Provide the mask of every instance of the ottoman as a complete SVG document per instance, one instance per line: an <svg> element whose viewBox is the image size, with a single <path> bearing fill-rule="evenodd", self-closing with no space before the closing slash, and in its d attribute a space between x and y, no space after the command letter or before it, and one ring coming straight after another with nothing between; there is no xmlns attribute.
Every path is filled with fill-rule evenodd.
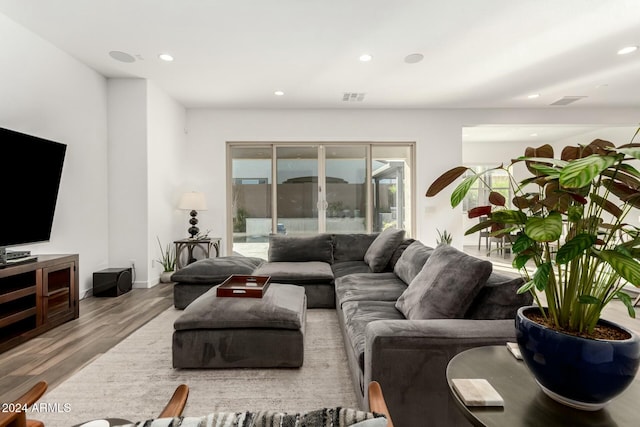
<svg viewBox="0 0 640 427"><path fill-rule="evenodd" d="M303 348L306 311L306 297L302 286L272 283L262 298L228 297L217 297L216 292L217 286L211 289L187 306L185 310L175 322L172 346L173 368L247 368L300 367L303 363Z"/></svg>

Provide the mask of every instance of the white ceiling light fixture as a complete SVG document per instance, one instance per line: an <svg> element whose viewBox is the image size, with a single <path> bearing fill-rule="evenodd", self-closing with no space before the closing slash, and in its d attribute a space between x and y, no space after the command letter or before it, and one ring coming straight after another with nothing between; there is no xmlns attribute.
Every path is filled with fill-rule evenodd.
<svg viewBox="0 0 640 427"><path fill-rule="evenodd" d="M274 90L274 95L279 96L284 96L284 91L280 90L276 90L275 92Z"/></svg>
<svg viewBox="0 0 640 427"><path fill-rule="evenodd" d="M359 59L362 62L370 62L373 58L374 57L370 54L365 53L360 56Z"/></svg>
<svg viewBox="0 0 640 427"><path fill-rule="evenodd" d="M424 55L420 53L415 53L407 55L404 59L404 62L407 63L412 64L417 63L423 60L424 59Z"/></svg>
<svg viewBox="0 0 640 427"><path fill-rule="evenodd" d="M627 47L622 48L619 50L617 52L618 55L624 55L632 53L638 50L638 46L625 46Z"/></svg>
<svg viewBox="0 0 640 427"><path fill-rule="evenodd" d="M164 60L162 61L170 62L174 61L174 57L171 55L167 53L162 53L158 55L159 59Z"/></svg>
<svg viewBox="0 0 640 427"><path fill-rule="evenodd" d="M526 97L529 99L536 99L540 97L540 94L538 93L533 93L535 94L531 94Z"/></svg>
<svg viewBox="0 0 640 427"><path fill-rule="evenodd" d="M109 56L118 61L127 63L131 63L135 62L135 58L131 55L125 52L119 51L109 51Z"/></svg>

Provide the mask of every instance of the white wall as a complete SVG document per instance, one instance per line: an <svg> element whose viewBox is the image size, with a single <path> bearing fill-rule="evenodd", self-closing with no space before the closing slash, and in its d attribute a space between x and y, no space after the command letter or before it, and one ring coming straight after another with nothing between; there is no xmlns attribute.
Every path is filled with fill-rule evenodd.
<svg viewBox="0 0 640 427"><path fill-rule="evenodd" d="M148 254L147 236L148 200L147 140L148 136L147 121L147 80L143 79L122 78L108 80L108 129L109 133L108 152L109 184L109 253L110 267L129 267L135 261L135 286L146 287L148 274L147 264Z"/></svg>
<svg viewBox="0 0 640 427"><path fill-rule="evenodd" d="M158 283L159 274L163 271L161 264L155 262L161 255L157 238L162 243L163 247L179 238L187 237L188 213L177 209L181 194L188 189L182 181L183 172L181 166L187 167L189 159L184 156L186 114L186 110L152 83L149 83L147 96L148 114L147 120L148 138L147 166L148 174L148 215L147 232L148 258L147 265L149 286Z"/></svg>
<svg viewBox="0 0 640 427"><path fill-rule="evenodd" d="M133 260L136 269L134 287L149 287L157 284L162 267L153 261L160 258L159 239L164 246L181 236L177 226L180 213L176 208L181 192L181 165L185 164L183 157L185 118L185 109L153 84L145 79L120 78L108 80L109 172L109 259L113 267L128 267Z"/></svg>
<svg viewBox="0 0 640 427"><path fill-rule="evenodd" d="M461 246L463 241L463 219L460 210L453 216L447 193L428 199L423 196L429 184L444 171L462 163L462 127L466 125L492 124L625 124L637 122L640 109L569 109L419 110L240 110L194 109L187 112L188 132L186 150L188 162L187 177L204 191L209 201L209 210L200 214L202 228L211 228L213 235L225 237L224 245L229 245L225 226L227 222L226 201L226 183L225 145L227 141L363 141L416 141L416 237L427 244L436 244L436 229L451 231L454 237L454 245Z"/></svg>
<svg viewBox="0 0 640 427"><path fill-rule="evenodd" d="M80 253L79 279L81 296L92 287L92 272L108 267L108 214L107 191L107 142L106 81L102 76L0 13L0 126L64 143L68 146L50 242L20 247L36 254L55 253ZM33 173L25 167L25 173Z"/></svg>

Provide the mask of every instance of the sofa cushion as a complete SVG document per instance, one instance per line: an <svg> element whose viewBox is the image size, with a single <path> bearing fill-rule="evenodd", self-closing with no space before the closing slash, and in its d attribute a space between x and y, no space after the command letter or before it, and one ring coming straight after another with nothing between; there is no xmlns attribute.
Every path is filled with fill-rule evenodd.
<svg viewBox="0 0 640 427"><path fill-rule="evenodd" d="M256 275L271 276L271 283L300 284L319 284L321 283L332 284L334 278L331 266L325 262L311 261L307 262L267 262L262 264L252 273Z"/></svg>
<svg viewBox="0 0 640 427"><path fill-rule="evenodd" d="M319 234L312 236L294 236L270 235L269 242L268 259L272 262L294 262L317 261L329 263L333 263L333 254L332 237L328 234Z"/></svg>
<svg viewBox="0 0 640 427"><path fill-rule="evenodd" d="M448 245L439 245L433 252L426 262L423 268L409 285L407 289L399 298L396 303L398 310L404 314L406 318L413 320L440 318L462 318L488 278L492 270L491 262L472 257Z"/></svg>
<svg viewBox="0 0 640 427"><path fill-rule="evenodd" d="M533 298L529 292L522 294L517 294L517 290L524 284L524 279L518 276L511 276L493 271L489 278L478 294L465 314L465 318L474 319L514 319L518 308L522 306L531 305Z"/></svg>
<svg viewBox="0 0 640 427"><path fill-rule="evenodd" d="M334 262L355 261L364 261L364 256L371 244L377 237L379 233L367 234L335 234L332 236L334 249Z"/></svg>
<svg viewBox="0 0 640 427"><path fill-rule="evenodd" d="M392 271L405 250L414 242L417 240L410 238L408 239L404 239L396 249L392 255L388 264L387 267L390 271Z"/></svg>
<svg viewBox="0 0 640 427"><path fill-rule="evenodd" d="M331 267L335 278L336 278L352 274L363 273L372 273L371 269L364 261L360 260L361 261L346 261L333 263Z"/></svg>
<svg viewBox="0 0 640 427"><path fill-rule="evenodd" d="M369 300L370 301L391 301L395 302L408 286L392 272L385 273L364 273L347 275L336 279L335 284L336 294L337 300L341 305L346 302L351 301Z"/></svg>
<svg viewBox="0 0 640 427"><path fill-rule="evenodd" d="M394 267L394 273L407 284L411 283L413 280L422 269L427 260L434 250L433 248L427 247L418 241L413 241L404 251L398 260Z"/></svg>
<svg viewBox="0 0 640 427"><path fill-rule="evenodd" d="M233 274L251 274L264 260L258 258L238 256L226 256L228 257L209 258L196 261L177 271L172 276L172 281L181 283L202 284L216 284L220 283Z"/></svg>
<svg viewBox="0 0 640 427"><path fill-rule="evenodd" d="M365 330L367 325L371 322L377 320L403 320L404 316L395 308L393 301L350 301L343 304L342 309L345 322L346 333L351 347L361 370L364 370L364 356L366 340Z"/></svg>
<svg viewBox="0 0 640 427"><path fill-rule="evenodd" d="M262 298L245 298L217 297L217 287L212 288L189 305L174 323L174 330L205 329L254 328L292 329L297 330L303 326L306 309L306 302L304 288L292 285L271 284Z"/></svg>
<svg viewBox="0 0 640 427"><path fill-rule="evenodd" d="M394 252L402 242L406 231L393 228L388 228L381 232L371 244L364 255L364 260L369 266L373 272L380 272L384 271Z"/></svg>

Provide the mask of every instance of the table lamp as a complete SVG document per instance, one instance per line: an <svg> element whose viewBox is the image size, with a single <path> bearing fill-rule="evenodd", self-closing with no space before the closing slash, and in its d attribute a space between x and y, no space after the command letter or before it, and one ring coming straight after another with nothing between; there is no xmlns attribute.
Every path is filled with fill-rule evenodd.
<svg viewBox="0 0 640 427"><path fill-rule="evenodd" d="M189 219L190 226L187 231L191 234L191 238L194 238L199 233L199 229L196 225L198 222L197 215L197 211L207 210L206 200L202 192L191 191L183 194L179 204L179 209L190 210L190 221Z"/></svg>

